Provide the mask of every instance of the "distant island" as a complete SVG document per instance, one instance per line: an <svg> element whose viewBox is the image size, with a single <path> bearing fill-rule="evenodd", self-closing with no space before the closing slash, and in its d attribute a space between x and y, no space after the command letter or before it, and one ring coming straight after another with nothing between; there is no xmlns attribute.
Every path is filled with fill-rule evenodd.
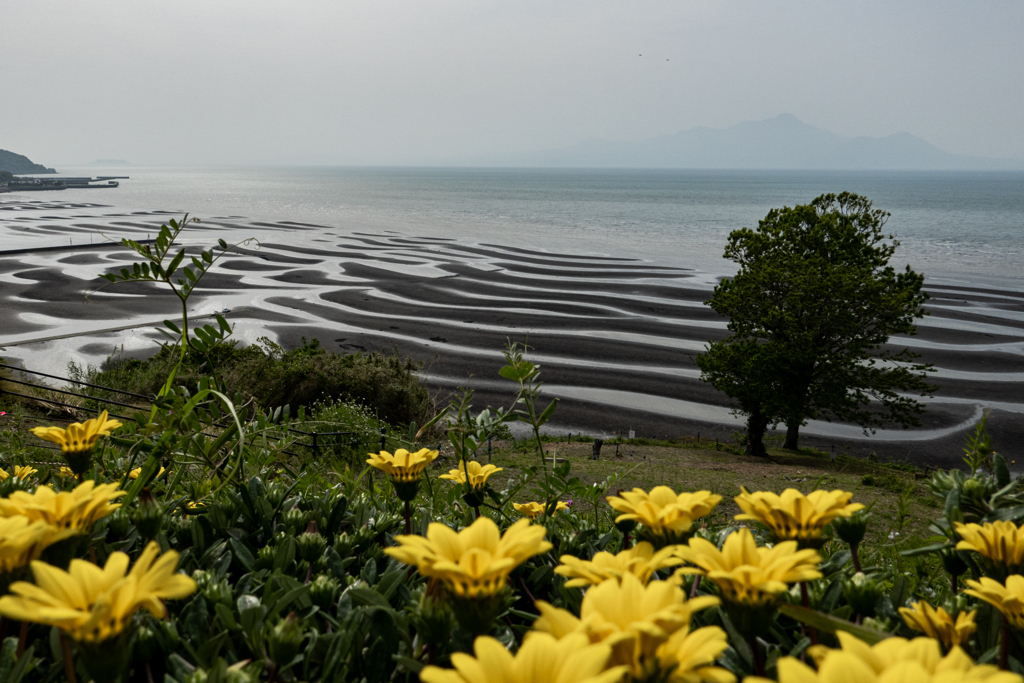
<svg viewBox="0 0 1024 683"><path fill-rule="evenodd" d="M11 152L6 150L0 149L0 171L6 171L12 174L55 174L56 170L33 162L25 156Z"/></svg>
<svg viewBox="0 0 1024 683"><path fill-rule="evenodd" d="M903 132L883 137L847 137L807 124L791 114L783 114L771 119L744 122L724 129L701 127L639 141L613 141L601 139L588 139L570 147L536 152L474 160L473 165L548 167L635 168L901 170L1024 170L1024 160L1007 160L951 154L912 134Z"/></svg>

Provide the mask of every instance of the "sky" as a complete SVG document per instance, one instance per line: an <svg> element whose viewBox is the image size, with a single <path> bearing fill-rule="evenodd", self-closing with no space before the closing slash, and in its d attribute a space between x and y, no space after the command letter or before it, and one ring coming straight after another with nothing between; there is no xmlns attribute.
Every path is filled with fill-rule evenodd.
<svg viewBox="0 0 1024 683"><path fill-rule="evenodd" d="M639 140L699 126L720 128L790 112L807 123L844 135L883 136L906 130L952 153L1024 159L1024 1L737 0L695 1L514 0L294 0L176 0L172 2L0 0L0 146L51 166L119 157L138 165L234 165L278 163L431 164L570 146L587 138Z"/></svg>

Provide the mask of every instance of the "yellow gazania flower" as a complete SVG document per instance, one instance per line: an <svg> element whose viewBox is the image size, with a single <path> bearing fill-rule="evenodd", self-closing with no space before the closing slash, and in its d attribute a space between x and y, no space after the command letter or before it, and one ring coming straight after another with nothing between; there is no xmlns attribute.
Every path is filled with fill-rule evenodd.
<svg viewBox="0 0 1024 683"><path fill-rule="evenodd" d="M169 551L155 561L159 548L155 542L151 542L128 574L129 557L121 552L113 552L102 569L84 560L72 559L68 572L39 561L31 562L35 583L15 582L10 589L12 594L0 598L0 614L8 618L55 626L79 642L98 643L118 635L130 621L135 612L144 607L157 618L165 617L167 611L161 600L183 598L195 592L196 584L191 578L175 572L179 556L176 551Z"/></svg>
<svg viewBox="0 0 1024 683"><path fill-rule="evenodd" d="M1005 616L1011 627L1018 630L1024 630L1024 576L1014 574L1006 578L1005 585L988 577L982 577L980 581L967 580L968 589L963 592L973 596L991 604Z"/></svg>
<svg viewBox="0 0 1024 683"><path fill-rule="evenodd" d="M534 623L533 630L548 633L560 638L577 633L585 633L593 643L604 642L612 647L612 665L628 665L636 679L644 678L658 662L657 651L676 631L687 630L693 613L720 603L717 597L703 596L688 600L679 586L668 582L652 582L645 586L636 576L626 573L621 580L610 579L588 590L583 599L579 618L565 610L540 600L535 603L541 615Z"/></svg>
<svg viewBox="0 0 1024 683"><path fill-rule="evenodd" d="M570 555L563 555L559 560L563 563L554 569L555 573L571 578L564 584L568 587L579 587L599 584L608 579L613 578L619 580L627 573L635 575L645 585L657 570L682 564L682 560L675 555L675 547L671 546L656 552L650 543L640 542L634 547L615 554L604 552L596 553L590 562Z"/></svg>
<svg viewBox="0 0 1024 683"><path fill-rule="evenodd" d="M465 653L455 653L451 656L452 670L431 666L425 667L420 674L420 680L426 683L616 683L627 670L623 667L605 668L611 653L608 645L592 644L581 633L558 641L549 634L532 633L514 656L496 639L485 636L478 637L474 642L475 657Z"/></svg>
<svg viewBox="0 0 1024 683"><path fill-rule="evenodd" d="M912 604L910 608L902 607L898 610L908 627L940 641L944 648L948 650L955 646L965 645L977 628L975 621L976 610L968 612L964 611L960 612L955 621L952 616L940 607L936 608L923 600Z"/></svg>
<svg viewBox="0 0 1024 683"><path fill-rule="evenodd" d="M820 540L826 526L838 517L848 517L865 506L861 504L849 502L853 494L839 490L828 491L818 490L806 495L793 488L787 489L780 496L771 492L759 491L752 493L742 486L740 495L734 499L743 512L734 519L759 522L769 528L777 541L793 540L813 543Z"/></svg>
<svg viewBox="0 0 1024 683"><path fill-rule="evenodd" d="M644 526L647 533L645 537L659 546L684 541L692 531L694 521L710 513L721 500L721 496L708 491L688 492L677 494L668 486L657 486L648 493L636 487L630 492L623 492L621 497L611 496L606 499L612 508L623 513L616 518L616 522L634 521Z"/></svg>
<svg viewBox="0 0 1024 683"><path fill-rule="evenodd" d="M962 540L958 542L956 549L976 552L996 564L1001 565L1009 573L1019 573L1024 567L1024 529L1009 521L998 521L994 523L985 523L984 525L955 523L955 530Z"/></svg>
<svg viewBox="0 0 1024 683"><path fill-rule="evenodd" d="M442 580L451 593L459 597L475 598L493 596L503 590L508 576L514 568L531 557L548 551L553 546L544 540L545 529L524 519L514 524L502 535L496 524L490 518L481 517L459 533L442 524L433 523L428 527L427 536L405 535L394 537L400 546L385 549L385 553L401 562L415 566L422 575Z"/></svg>
<svg viewBox="0 0 1024 683"><path fill-rule="evenodd" d="M136 480L141 475L143 467L139 467L131 470L128 475L130 479ZM155 476L159 477L165 473L165 468L161 467L157 475Z"/></svg>
<svg viewBox="0 0 1024 683"><path fill-rule="evenodd" d="M778 663L778 683L1021 683L1023 679L1017 674L1002 671L991 665L977 665L957 646L943 658L936 640L922 637L911 640L900 638L886 638L872 647L847 633L841 631L836 634L841 644L841 649L831 649L821 646L812 646L808 651L817 663L817 672L794 657L781 658ZM743 683L761 682L766 679L747 677Z"/></svg>
<svg viewBox="0 0 1024 683"><path fill-rule="evenodd" d="M809 549L799 551L796 541L781 542L770 548L758 547L750 530L743 528L729 534L720 550L713 544L701 538L692 538L687 546L679 546L675 553L697 568L681 568L678 573L702 574L717 585L726 599L733 603L760 607L773 602L776 596L788 589L788 584L822 578L817 566L821 559L817 552Z"/></svg>
<svg viewBox="0 0 1024 683"><path fill-rule="evenodd" d="M117 484L105 484L96 486L94 481L90 480L79 485L73 490L58 493L47 487L38 487L34 493L15 491L6 499L0 498L0 517L24 516L32 521L44 521L50 529L44 542L47 546L68 537L86 532L95 522L116 510L121 505L110 501L127 493L117 489Z"/></svg>
<svg viewBox="0 0 1024 683"><path fill-rule="evenodd" d="M5 481L11 476L10 473L5 470L1 469L0 470L0 482Z"/></svg>
<svg viewBox="0 0 1024 683"><path fill-rule="evenodd" d="M6 573L25 566L32 560L37 558L45 547L42 542L48 531L48 527L44 521L31 521L22 515L8 518L0 518L0 573Z"/></svg>
<svg viewBox="0 0 1024 683"><path fill-rule="evenodd" d="M366 462L370 465L385 472L394 482L409 482L418 481L426 467L438 457L439 451L423 448L416 452L410 452L405 449L397 449L393 455L385 450L378 453L369 453L370 458Z"/></svg>
<svg viewBox="0 0 1024 683"><path fill-rule="evenodd" d="M59 475L63 477L72 477L76 476L73 470L69 467L65 466L61 466L59 470Z"/></svg>
<svg viewBox="0 0 1024 683"><path fill-rule="evenodd" d="M96 418L90 419L83 423L72 423L65 429L54 427L36 427L31 430L33 434L42 439L60 445L63 453L77 453L91 451L94 447L100 436L109 436L112 431L122 426L121 421L108 419L108 414L105 410Z"/></svg>
<svg viewBox="0 0 1024 683"><path fill-rule="evenodd" d="M14 476L20 479L25 480L32 476L34 474L38 472L38 470L30 466L14 466Z"/></svg>
<svg viewBox="0 0 1024 683"><path fill-rule="evenodd" d="M487 480L490 476L503 469L490 464L481 466L479 462L475 460L470 460L467 465L466 461L461 461L458 469L449 470L448 474L442 475L438 478L457 482L457 483L465 485L468 477L470 488L475 491L483 489L486 485Z"/></svg>
<svg viewBox="0 0 1024 683"><path fill-rule="evenodd" d="M521 514L530 519L535 519L543 514L546 508L545 504L536 502L528 502L523 504L513 503L514 509ZM569 508L568 504L562 501L558 501L552 514L559 512L557 511L565 510Z"/></svg>
<svg viewBox="0 0 1024 683"><path fill-rule="evenodd" d="M707 626L691 632L686 629L681 629L673 634L656 652L660 670L671 670L668 683L735 683L736 677L726 669L712 665L729 646L727 636L724 630L716 626Z"/></svg>

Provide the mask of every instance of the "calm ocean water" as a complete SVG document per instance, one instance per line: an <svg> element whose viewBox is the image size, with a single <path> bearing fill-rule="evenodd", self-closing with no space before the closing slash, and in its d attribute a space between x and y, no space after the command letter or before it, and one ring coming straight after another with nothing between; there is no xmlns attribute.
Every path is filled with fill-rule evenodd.
<svg viewBox="0 0 1024 683"><path fill-rule="evenodd" d="M632 256L713 273L730 273L732 265L720 257L729 231L756 224L770 208L805 203L822 193L848 190L868 196L876 206L893 213L887 227L903 244L896 257L935 279L1024 287L1024 173L628 170L351 168L233 168L195 169L141 168L106 169L62 168L64 174L111 174L132 176L115 191L70 190L50 197L108 203L119 209L188 211L202 217L237 215L253 219L315 223L346 230L389 231L416 235L449 236L476 242L514 244L549 250Z"/></svg>

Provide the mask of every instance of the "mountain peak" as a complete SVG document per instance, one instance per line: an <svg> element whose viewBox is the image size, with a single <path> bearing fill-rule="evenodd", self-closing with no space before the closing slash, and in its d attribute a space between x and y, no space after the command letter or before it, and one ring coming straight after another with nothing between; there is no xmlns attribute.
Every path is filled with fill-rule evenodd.
<svg viewBox="0 0 1024 683"><path fill-rule="evenodd" d="M889 170L987 170L1024 169L1024 161L1008 161L950 154L907 132L896 133L885 137L847 137L808 124L789 112L758 121L747 121L725 128L698 127L637 142L615 142L591 138L572 147L519 156L512 165L533 166L631 168L780 169Z"/></svg>

